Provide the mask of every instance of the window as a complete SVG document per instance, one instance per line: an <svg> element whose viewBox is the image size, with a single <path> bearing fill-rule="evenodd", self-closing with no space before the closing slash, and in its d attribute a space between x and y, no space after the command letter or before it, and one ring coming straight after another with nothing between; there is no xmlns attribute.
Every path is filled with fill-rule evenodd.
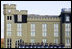
<svg viewBox="0 0 72 49"><path fill-rule="evenodd" d="M58 44L58 39L55 38L54 41L54 43Z"/></svg>
<svg viewBox="0 0 72 49"><path fill-rule="evenodd" d="M22 39L18 39L15 43L15 48L19 48L19 44L24 41Z"/></svg>
<svg viewBox="0 0 72 49"><path fill-rule="evenodd" d="M67 37L70 36L70 25L71 24L67 23L65 25L65 34Z"/></svg>
<svg viewBox="0 0 72 49"><path fill-rule="evenodd" d="M46 39L43 39L42 42L45 43L47 42Z"/></svg>
<svg viewBox="0 0 72 49"><path fill-rule="evenodd" d="M54 24L54 31L58 31L58 24Z"/></svg>
<svg viewBox="0 0 72 49"><path fill-rule="evenodd" d="M35 31L35 24L31 24L31 31Z"/></svg>
<svg viewBox="0 0 72 49"><path fill-rule="evenodd" d="M42 36L45 37L47 36L47 24L42 24Z"/></svg>
<svg viewBox="0 0 72 49"><path fill-rule="evenodd" d="M7 26L7 31L11 31L11 23L8 23Z"/></svg>
<svg viewBox="0 0 72 49"><path fill-rule="evenodd" d="M11 31L7 31L7 36L11 36Z"/></svg>
<svg viewBox="0 0 72 49"><path fill-rule="evenodd" d="M65 31L66 36L69 37L70 36L70 32L69 31Z"/></svg>
<svg viewBox="0 0 72 49"><path fill-rule="evenodd" d="M8 23L7 26L7 36L11 36L11 23Z"/></svg>
<svg viewBox="0 0 72 49"><path fill-rule="evenodd" d="M35 43L35 39L31 39L31 43Z"/></svg>
<svg viewBox="0 0 72 49"><path fill-rule="evenodd" d="M68 37L66 40L66 44L70 44L70 39Z"/></svg>
<svg viewBox="0 0 72 49"><path fill-rule="evenodd" d="M17 36L22 36L22 24L17 24Z"/></svg>
<svg viewBox="0 0 72 49"><path fill-rule="evenodd" d="M58 24L54 24L54 37L58 37Z"/></svg>
<svg viewBox="0 0 72 49"><path fill-rule="evenodd" d="M47 31L47 24L42 24L42 31Z"/></svg>
<svg viewBox="0 0 72 49"><path fill-rule="evenodd" d="M66 16L66 21L69 21L69 16Z"/></svg>
<svg viewBox="0 0 72 49"><path fill-rule="evenodd" d="M42 34L43 37L46 37L47 35L46 31L45 30Z"/></svg>
<svg viewBox="0 0 72 49"><path fill-rule="evenodd" d="M7 48L11 48L11 39L9 37L7 40Z"/></svg>
<svg viewBox="0 0 72 49"><path fill-rule="evenodd" d="M7 20L9 20L9 16L7 16Z"/></svg>
<svg viewBox="0 0 72 49"><path fill-rule="evenodd" d="M31 36L35 36L35 31L31 31Z"/></svg>
<svg viewBox="0 0 72 49"><path fill-rule="evenodd" d="M18 31L17 34L17 36L22 36L22 32L20 31Z"/></svg>
<svg viewBox="0 0 72 49"><path fill-rule="evenodd" d="M58 32L55 31L54 33L54 37L58 37Z"/></svg>
<svg viewBox="0 0 72 49"><path fill-rule="evenodd" d="M22 24L17 24L17 31L22 31Z"/></svg>
<svg viewBox="0 0 72 49"><path fill-rule="evenodd" d="M35 24L31 24L31 36L35 36Z"/></svg>
<svg viewBox="0 0 72 49"><path fill-rule="evenodd" d="M70 25L71 24L67 23L65 25L65 31L70 31Z"/></svg>
<svg viewBox="0 0 72 49"><path fill-rule="evenodd" d="M7 16L7 20L12 20L12 16Z"/></svg>

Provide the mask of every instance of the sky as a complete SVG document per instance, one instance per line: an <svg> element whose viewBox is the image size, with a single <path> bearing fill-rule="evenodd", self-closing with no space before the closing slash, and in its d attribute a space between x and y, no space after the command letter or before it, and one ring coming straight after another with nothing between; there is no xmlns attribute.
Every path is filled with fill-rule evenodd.
<svg viewBox="0 0 72 49"><path fill-rule="evenodd" d="M32 14L45 15L60 15L61 9L64 8L71 8L71 1L1 1L1 38L4 38L4 21L3 8L3 4L10 4L8 5L12 4L16 4L16 9L19 10L28 10L28 14Z"/></svg>

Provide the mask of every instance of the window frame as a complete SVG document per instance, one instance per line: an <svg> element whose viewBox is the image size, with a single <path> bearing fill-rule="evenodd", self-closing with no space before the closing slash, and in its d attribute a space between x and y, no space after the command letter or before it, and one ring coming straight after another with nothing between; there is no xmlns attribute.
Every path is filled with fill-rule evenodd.
<svg viewBox="0 0 72 49"><path fill-rule="evenodd" d="M45 37L47 36L47 25L48 24L44 23L42 25L42 36Z"/></svg>
<svg viewBox="0 0 72 49"><path fill-rule="evenodd" d="M36 27L34 23L32 23L31 26L31 37L34 37L35 35L35 27Z"/></svg>

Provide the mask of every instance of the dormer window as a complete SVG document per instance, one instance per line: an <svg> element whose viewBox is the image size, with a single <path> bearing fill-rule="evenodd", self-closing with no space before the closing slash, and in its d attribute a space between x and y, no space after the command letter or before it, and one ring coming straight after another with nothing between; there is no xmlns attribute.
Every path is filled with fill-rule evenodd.
<svg viewBox="0 0 72 49"><path fill-rule="evenodd" d="M69 16L66 16L66 21L69 21Z"/></svg>

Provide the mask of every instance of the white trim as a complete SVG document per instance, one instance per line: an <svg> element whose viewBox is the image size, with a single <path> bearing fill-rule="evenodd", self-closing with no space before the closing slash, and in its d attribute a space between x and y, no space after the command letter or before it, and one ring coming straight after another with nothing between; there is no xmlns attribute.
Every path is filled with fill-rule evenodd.
<svg viewBox="0 0 72 49"><path fill-rule="evenodd" d="M35 24L31 24L31 36L34 37L35 35Z"/></svg>
<svg viewBox="0 0 72 49"><path fill-rule="evenodd" d="M47 36L47 24L42 24L42 36L45 37Z"/></svg>
<svg viewBox="0 0 72 49"><path fill-rule="evenodd" d="M56 22L54 25L54 37L58 37L59 36L58 32L60 32L58 30L59 26Z"/></svg>

